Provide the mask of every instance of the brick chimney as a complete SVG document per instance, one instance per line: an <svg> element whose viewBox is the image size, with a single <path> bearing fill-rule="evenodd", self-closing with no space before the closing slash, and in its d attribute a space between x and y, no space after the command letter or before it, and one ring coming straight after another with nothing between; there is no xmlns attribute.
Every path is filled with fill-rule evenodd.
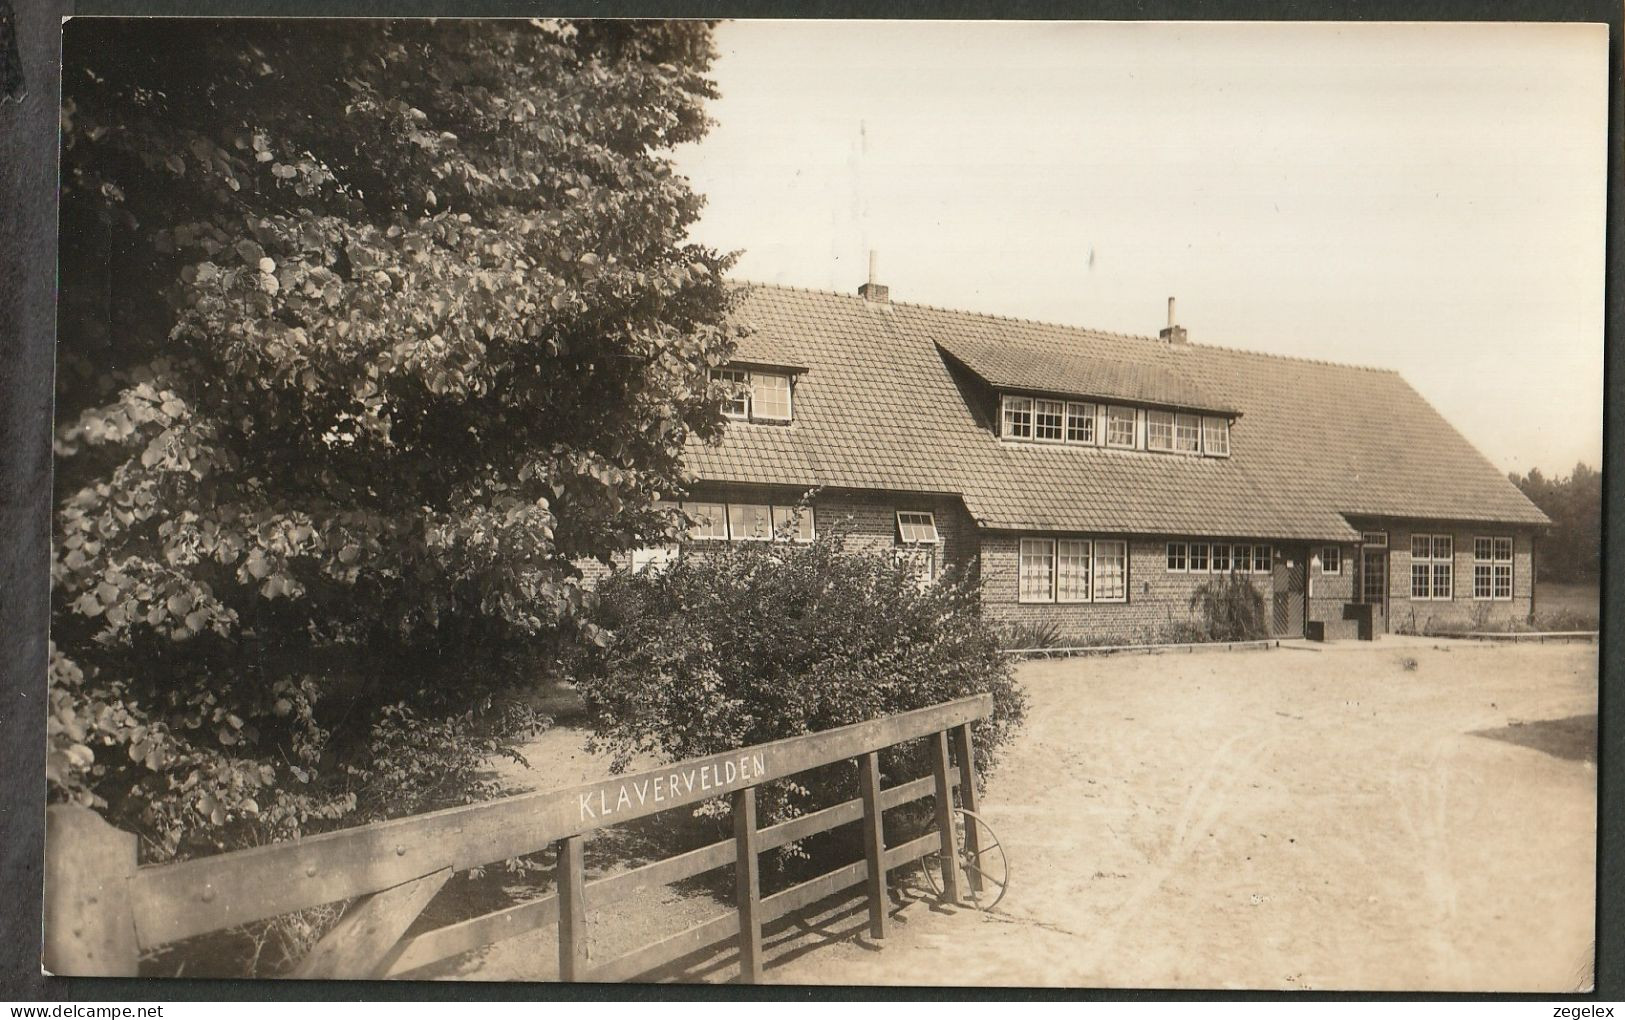
<svg viewBox="0 0 1625 1020"><path fill-rule="evenodd" d="M877 283L877 253L871 249L869 256L869 277L868 282L860 286L859 291L860 296L869 301L882 304L889 303L889 288Z"/></svg>
<svg viewBox="0 0 1625 1020"><path fill-rule="evenodd" d="M1181 345L1187 343L1187 334L1185 328L1176 324L1175 307L1175 298L1171 295L1168 299L1168 325L1159 332L1160 339L1172 345Z"/></svg>

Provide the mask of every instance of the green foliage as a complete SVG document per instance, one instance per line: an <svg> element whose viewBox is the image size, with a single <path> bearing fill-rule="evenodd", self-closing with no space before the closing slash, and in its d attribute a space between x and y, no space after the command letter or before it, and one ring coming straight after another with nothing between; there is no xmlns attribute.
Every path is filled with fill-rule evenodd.
<svg viewBox="0 0 1625 1020"><path fill-rule="evenodd" d="M670 523L651 503L681 485L684 441L718 435L722 419L708 371L732 351L723 256L683 240L701 204L663 153L704 133L710 27L700 22L152 21L90 20L66 27L50 780L54 796L103 807L116 823L142 831L149 858L249 843L485 795L476 768L540 721L507 694L553 669L562 645L592 631L573 558L609 555L663 533Z"/></svg>
<svg viewBox="0 0 1625 1020"><path fill-rule="evenodd" d="M688 554L663 571L615 575L602 584L599 623L615 635L606 648L593 650L581 661L578 685L595 725L595 743L612 751L619 768L641 754L680 760L858 722L986 691L994 695L995 715L972 729L980 764L990 766L1021 722L1026 700L998 647L997 634L976 612L976 591L970 583L948 575L923 588L907 566L881 554L846 552L840 536L828 533L812 544L748 543ZM768 787L761 810L773 822L856 795L856 770L845 763ZM920 742L882 758L882 769L895 781L929 774L925 748Z"/></svg>
<svg viewBox="0 0 1625 1020"><path fill-rule="evenodd" d="M1051 619L1023 621L1006 625L1000 632L1000 648L1011 650L1044 649L1059 647L1062 643L1062 633L1059 620Z"/></svg>
<svg viewBox="0 0 1625 1020"><path fill-rule="evenodd" d="M1576 582L1596 580L1600 574L1602 500L1601 473L1579 462L1568 477L1548 479L1536 468L1524 476L1511 473L1508 478L1534 503L1553 520L1537 551L1536 570L1539 580Z"/></svg>
<svg viewBox="0 0 1625 1020"><path fill-rule="evenodd" d="M1192 594L1189 605L1196 618L1196 633L1201 636L1186 639L1194 641L1238 641L1263 639L1269 635L1263 597L1257 588L1243 575L1232 573L1223 577L1201 583Z"/></svg>

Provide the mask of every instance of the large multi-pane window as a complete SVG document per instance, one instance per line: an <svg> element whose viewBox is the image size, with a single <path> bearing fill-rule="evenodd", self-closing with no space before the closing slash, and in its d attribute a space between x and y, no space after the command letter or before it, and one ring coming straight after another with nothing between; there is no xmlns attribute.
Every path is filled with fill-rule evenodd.
<svg viewBox="0 0 1625 1020"><path fill-rule="evenodd" d="M729 504L717 502L684 501L679 505L690 521L689 539L693 540L782 541L811 542L815 533L813 508L770 504Z"/></svg>
<svg viewBox="0 0 1625 1020"><path fill-rule="evenodd" d="M1002 403L1002 435L1007 438L1026 439L1033 439L1033 398L1004 395Z"/></svg>
<svg viewBox="0 0 1625 1020"><path fill-rule="evenodd" d="M1513 588L1513 540L1509 537L1474 537L1473 596L1475 600L1511 600Z"/></svg>
<svg viewBox="0 0 1625 1020"><path fill-rule="evenodd" d="M1094 585L1093 600L1097 602L1123 602L1127 600L1127 542L1119 541L1098 541L1094 543Z"/></svg>
<svg viewBox="0 0 1625 1020"><path fill-rule="evenodd" d="M1034 438L1041 441L1052 442L1061 442L1063 438L1063 428L1064 406L1063 402L1050 400L1034 400Z"/></svg>
<svg viewBox="0 0 1625 1020"><path fill-rule="evenodd" d="M1093 445L1097 444L1096 417L1097 412L1096 405L1090 403L1068 402L1066 406L1066 442Z"/></svg>
<svg viewBox="0 0 1625 1020"><path fill-rule="evenodd" d="M1453 538L1449 535L1434 535L1416 534L1411 536L1411 600L1438 600L1447 601L1453 599Z"/></svg>
<svg viewBox="0 0 1625 1020"><path fill-rule="evenodd" d="M1134 448L1136 444L1136 412L1133 407L1119 406L1110 406L1107 411L1106 432L1106 442L1108 446L1122 448Z"/></svg>
<svg viewBox="0 0 1625 1020"><path fill-rule="evenodd" d="M1019 554L1019 581L1018 602L1054 602L1054 567L1055 545L1052 539L1021 539Z"/></svg>
<svg viewBox="0 0 1625 1020"><path fill-rule="evenodd" d="M1152 410L1146 412L1146 449L1157 451L1172 451L1174 447L1175 416L1173 412Z"/></svg>
<svg viewBox="0 0 1625 1020"><path fill-rule="evenodd" d="M1127 602L1127 542L1119 540L1029 538L1020 540L1018 564L1018 601L1025 603Z"/></svg>
<svg viewBox="0 0 1625 1020"><path fill-rule="evenodd" d="M714 369L711 378L724 383L727 391L723 404L723 413L729 418L775 422L789 422L792 417L791 379L787 373L736 369Z"/></svg>
<svg viewBox="0 0 1625 1020"><path fill-rule="evenodd" d="M1092 542L1088 540L1064 539L1056 541L1056 601L1065 603L1088 602L1091 595L1091 562Z"/></svg>

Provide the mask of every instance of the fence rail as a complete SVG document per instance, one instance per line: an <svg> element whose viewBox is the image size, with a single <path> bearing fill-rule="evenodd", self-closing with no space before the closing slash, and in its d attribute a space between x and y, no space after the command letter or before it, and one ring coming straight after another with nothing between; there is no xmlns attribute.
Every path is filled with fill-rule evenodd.
<svg viewBox="0 0 1625 1020"><path fill-rule="evenodd" d="M560 977L564 980L618 980L637 976L713 943L738 936L743 980L761 978L761 925L842 889L867 882L871 935L884 938L886 872L941 850L949 899L958 899L952 806L956 786L967 811L977 807L970 725L992 714L991 696L981 695L901 714L555 791L528 794L167 865L136 867L135 840L82 807L53 805L47 819L46 968L55 974L133 975L141 950L322 904L352 900L340 921L294 971L300 977L393 977L550 924L558 924ZM732 863L736 873L736 911L610 961L595 963L588 952L587 910L651 886L688 878ZM735 837L587 883L581 856L586 833L721 796L730 797ZM455 872L540 851L552 844L557 850L556 893L405 939L407 929ZM860 820L865 826L865 859L765 898L760 895L758 854ZM756 826L756 786L850 758L860 762L860 797L764 829ZM878 751L921 737L932 737L933 774L884 789L879 783ZM884 810L927 797L935 799L939 832L888 849L882 824Z"/></svg>

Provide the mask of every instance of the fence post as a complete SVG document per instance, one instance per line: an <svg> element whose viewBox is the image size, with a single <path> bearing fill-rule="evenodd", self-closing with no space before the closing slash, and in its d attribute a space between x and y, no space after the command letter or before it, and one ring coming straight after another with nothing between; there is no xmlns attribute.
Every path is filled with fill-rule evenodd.
<svg viewBox="0 0 1625 1020"><path fill-rule="evenodd" d="M974 750L969 722L955 728L953 737L959 765L959 783L961 806L971 816L966 819L965 848L966 856L974 867L966 870L967 889L974 895L980 892L982 887L981 875L975 868L980 866L980 836L974 816L978 813L979 804L974 763Z"/></svg>
<svg viewBox="0 0 1625 1020"><path fill-rule="evenodd" d="M740 978L743 983L758 984L762 977L762 936L761 931L756 789L750 786L732 794L732 808L736 846L736 895L739 923Z"/></svg>
<svg viewBox="0 0 1625 1020"><path fill-rule="evenodd" d="M860 757L860 784L864 813L864 847L868 870L868 891L871 937L879 941L886 937L887 913L887 873L885 867L884 813L880 800L881 791L878 752L871 751Z"/></svg>
<svg viewBox="0 0 1625 1020"><path fill-rule="evenodd" d="M953 904L961 903L952 792L952 786L949 779L949 751L947 730L939 730L932 739L935 786L936 819L940 832L941 843L942 875L945 899Z"/></svg>
<svg viewBox="0 0 1625 1020"><path fill-rule="evenodd" d="M559 899L559 969L561 982L585 980L588 964L586 907L584 893L584 836L577 834L559 841L557 845L556 879Z"/></svg>
<svg viewBox="0 0 1625 1020"><path fill-rule="evenodd" d="M137 865L137 836L115 829L89 808L58 803L47 808L44 898L43 966L50 974L68 976L127 977L138 975L139 956L129 886Z"/></svg>

